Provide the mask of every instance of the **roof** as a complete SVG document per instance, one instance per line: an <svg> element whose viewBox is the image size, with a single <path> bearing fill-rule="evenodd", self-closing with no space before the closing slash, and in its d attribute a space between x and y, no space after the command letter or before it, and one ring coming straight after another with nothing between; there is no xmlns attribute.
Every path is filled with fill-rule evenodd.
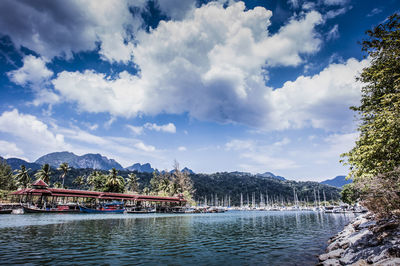
<svg viewBox="0 0 400 266"><path fill-rule="evenodd" d="M32 184L32 186L36 186L49 187L48 184L47 184L41 179L40 179L36 181Z"/></svg>
<svg viewBox="0 0 400 266"><path fill-rule="evenodd" d="M53 188L27 188L11 193L13 195L24 195L29 194L38 195L42 195L44 194L59 197L78 197L102 199L117 200L125 200L146 201L169 202L187 202L182 196L176 197L166 197L145 195L129 194L116 193L106 192L90 191L82 190L76 190ZM36 183L42 180L39 180L34 183Z"/></svg>

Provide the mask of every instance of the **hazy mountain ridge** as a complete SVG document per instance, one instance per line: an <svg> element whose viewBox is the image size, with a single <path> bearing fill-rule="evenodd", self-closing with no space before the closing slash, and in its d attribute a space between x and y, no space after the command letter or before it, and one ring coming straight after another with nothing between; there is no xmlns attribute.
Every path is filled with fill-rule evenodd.
<svg viewBox="0 0 400 266"><path fill-rule="evenodd" d="M347 184L352 183L352 180L346 180L345 176L336 176L335 178L326 180L319 183L329 185L336 187L338 187L340 188Z"/></svg>
<svg viewBox="0 0 400 266"><path fill-rule="evenodd" d="M124 168L117 162L113 159L109 159L101 154L87 154L80 156L74 154L70 152L53 152L55 153L50 153L41 157L34 162L41 165L48 163L51 167L57 167L64 162L68 163L70 167L77 168L90 168L100 170L108 170L114 168L118 170L123 170Z"/></svg>

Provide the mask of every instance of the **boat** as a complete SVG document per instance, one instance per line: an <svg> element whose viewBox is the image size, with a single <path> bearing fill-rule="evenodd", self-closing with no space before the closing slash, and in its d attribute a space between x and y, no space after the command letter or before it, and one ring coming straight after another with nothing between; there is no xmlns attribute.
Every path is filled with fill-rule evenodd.
<svg viewBox="0 0 400 266"><path fill-rule="evenodd" d="M80 211L79 209L75 208L70 208L73 206L69 206L61 205L54 208L39 208L32 206L21 206L23 207L24 213L79 213Z"/></svg>
<svg viewBox="0 0 400 266"><path fill-rule="evenodd" d="M126 213L127 212L129 214L139 214L152 213L156 213L156 209L154 208L133 208L131 209L127 209Z"/></svg>
<svg viewBox="0 0 400 266"><path fill-rule="evenodd" d="M12 211L12 209L0 209L0 214L10 214Z"/></svg>
<svg viewBox="0 0 400 266"><path fill-rule="evenodd" d="M114 202L112 203L102 204L95 208L90 208L83 206L79 205L79 208L81 212L86 213L122 213L126 212L126 210L123 204L123 203L118 202Z"/></svg>

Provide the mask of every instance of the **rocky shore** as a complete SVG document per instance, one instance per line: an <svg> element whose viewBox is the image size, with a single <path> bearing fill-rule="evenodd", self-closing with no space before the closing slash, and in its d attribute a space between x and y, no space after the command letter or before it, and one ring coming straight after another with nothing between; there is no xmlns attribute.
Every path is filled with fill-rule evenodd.
<svg viewBox="0 0 400 266"><path fill-rule="evenodd" d="M320 265L367 265L371 264L376 265L400 265L400 230L399 221L394 219L386 219L376 220L372 214L367 213L358 217L344 228L345 229L329 240L329 245L326 250L326 253L319 256Z"/></svg>

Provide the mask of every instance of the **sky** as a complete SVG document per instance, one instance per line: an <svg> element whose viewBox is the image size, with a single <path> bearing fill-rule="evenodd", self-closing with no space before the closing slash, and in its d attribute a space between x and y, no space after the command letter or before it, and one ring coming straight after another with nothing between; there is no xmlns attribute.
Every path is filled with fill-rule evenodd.
<svg viewBox="0 0 400 266"><path fill-rule="evenodd" d="M367 0L253 0L249 1L145 0L92 0L1 0L0 6L0 157L16 157L32 161L49 152L69 151L79 155L95 152L116 160L126 167L136 163L148 163L160 170L172 168L174 160L198 173L208 173L238 171L254 173L270 172L297 181L311 180L319 181L347 174L348 169L339 162L341 154L351 149L357 137L357 119L349 107L359 104L362 86L355 78L370 61L361 50L360 42L366 38L365 31L385 21L388 16L400 10L400 2L396 0L371 1Z"/></svg>

